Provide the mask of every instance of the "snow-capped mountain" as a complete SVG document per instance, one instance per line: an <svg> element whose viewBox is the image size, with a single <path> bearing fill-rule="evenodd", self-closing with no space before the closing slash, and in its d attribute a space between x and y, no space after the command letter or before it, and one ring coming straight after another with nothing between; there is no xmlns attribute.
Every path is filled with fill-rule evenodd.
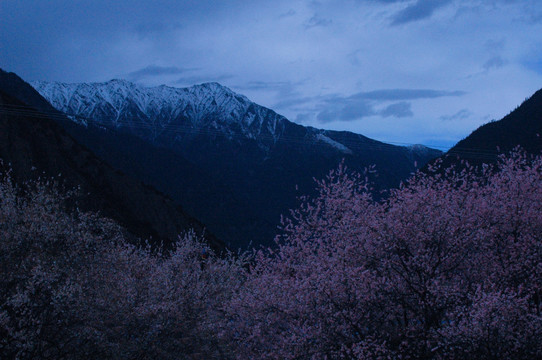
<svg viewBox="0 0 542 360"><path fill-rule="evenodd" d="M217 83L206 83L186 88L176 88L167 86L145 87L123 80L116 79L103 83L90 83L72 84L36 81L30 84L57 109L66 114L75 121L85 124L89 121L112 128L123 128L153 141L161 137L166 133L174 133L177 140L199 133L206 132L210 134L227 136L231 139L242 137L256 140L258 147L263 150L268 150L278 141L296 141L284 134L285 128L290 122L284 117L269 109L252 102L246 97L236 93L228 88ZM345 154L352 154L352 150L345 145L329 137L326 131L308 127L303 140L326 145ZM416 150L424 151L423 146L416 146Z"/></svg>
<svg viewBox="0 0 542 360"><path fill-rule="evenodd" d="M274 142L281 136L284 129L285 118L266 108L256 105L244 96L240 95L217 83L207 83L187 88L174 88L163 85L156 87L145 87L123 80L112 80L104 83L72 84L49 82L32 82L32 86L57 109L83 123L89 120L103 125L131 129L138 134L155 139L165 132L175 131L180 139L188 133L207 131L211 133L217 131L232 138L241 135L248 138L259 139L259 145L264 148Z"/></svg>
<svg viewBox="0 0 542 360"><path fill-rule="evenodd" d="M121 80L113 80L105 83L73 84L35 82L31 85L57 109L84 126L71 125L71 133L81 142L114 166L149 183L170 196L207 225L218 237L235 246L245 246L250 240L255 244L270 243L276 231L280 216L296 205L296 196L310 193L314 187L313 177L321 178L343 159L348 167L358 172L374 164L380 176L375 181L375 187L380 190L396 186L429 160L440 155L438 151L421 146L403 147L382 143L352 132L323 130L296 124L273 111L261 106L217 83L208 83L185 88L176 88L165 86L145 87Z"/></svg>

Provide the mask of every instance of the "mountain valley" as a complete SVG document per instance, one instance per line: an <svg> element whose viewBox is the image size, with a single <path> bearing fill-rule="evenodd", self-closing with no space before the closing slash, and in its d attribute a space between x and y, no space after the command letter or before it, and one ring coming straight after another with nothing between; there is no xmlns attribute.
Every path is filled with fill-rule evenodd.
<svg viewBox="0 0 542 360"><path fill-rule="evenodd" d="M374 181L376 193L397 186L419 167L442 153L422 146L402 147L382 143L354 133L324 130L298 125L271 110L261 106L217 83L207 83L187 88L175 88L164 86L148 88L122 80L113 80L105 83L73 84L35 82L31 85L59 111L74 121L63 125L75 138L113 166L153 186L168 195L207 226L210 230L233 248L271 244L278 227L281 214L296 206L298 196L311 194L315 185L313 178L321 178L342 161L352 170L361 172L374 164L377 174Z"/></svg>

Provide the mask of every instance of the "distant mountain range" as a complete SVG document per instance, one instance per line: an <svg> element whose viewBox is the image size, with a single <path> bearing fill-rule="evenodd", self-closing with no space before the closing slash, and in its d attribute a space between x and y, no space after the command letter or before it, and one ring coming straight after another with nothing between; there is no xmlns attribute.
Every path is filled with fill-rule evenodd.
<svg viewBox="0 0 542 360"><path fill-rule="evenodd" d="M186 88L160 87L145 87L122 80L112 80L104 83L74 84L35 82L31 85L59 111L65 114L74 122L63 125L75 138L113 166L137 178L169 195L187 211L201 221L215 234L233 247L246 247L251 241L254 245L271 243L279 223L280 216L297 205L296 196L312 193L315 184L312 178L321 178L343 160L353 170L360 171L374 164L378 173L375 183L377 189L381 190L396 186L426 162L440 155L439 151L420 146L404 147L385 144L354 133L324 130L298 125L271 110L261 106L217 83L208 83Z"/></svg>
<svg viewBox="0 0 542 360"><path fill-rule="evenodd" d="M14 74L0 70L0 157L3 161L4 171L10 169L14 181L21 182L40 177L54 177L68 189L80 187L79 194L76 198L76 205L83 210L100 212L104 216L114 219L128 231L127 235L134 239L150 239L153 243L163 242L167 245L177 240L178 235L191 229L200 234L204 234L204 226L194 218L186 213L168 197L111 167L85 147L80 144L61 127L58 122L66 124L70 121L57 111L30 86ZM218 250L224 249L224 244L207 231L206 236L212 247Z"/></svg>
<svg viewBox="0 0 542 360"><path fill-rule="evenodd" d="M446 166L464 159L476 165L496 161L498 153L509 151L518 145L530 153L539 154L542 150L542 89L502 119L483 125L444 154L423 146L400 147L382 143L354 133L323 130L298 125L217 83L209 83L181 89L164 86L149 88L121 80L113 80L105 83L73 84L34 82L31 87L17 76L0 70L0 158L13 167L15 178L24 179L44 172L51 176L61 173L68 186L81 185L87 195L78 200L88 209L97 210L118 221L136 236L174 240L177 233L192 227L202 233L204 226L216 249L224 246L212 234L226 241L231 248L270 244L277 231L280 216L297 205L296 196L311 194L314 188L313 178L321 178L343 160L351 170L360 171L374 164L379 175L374 179L377 192L396 186L418 168L442 155Z"/></svg>

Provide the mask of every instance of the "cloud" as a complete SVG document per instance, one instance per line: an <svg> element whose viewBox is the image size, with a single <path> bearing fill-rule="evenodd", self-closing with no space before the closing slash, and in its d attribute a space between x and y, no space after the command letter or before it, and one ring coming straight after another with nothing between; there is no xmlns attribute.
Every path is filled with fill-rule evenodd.
<svg viewBox="0 0 542 360"><path fill-rule="evenodd" d="M489 70L494 68L497 69L503 67L505 64L506 63L501 56L494 56L488 60L483 64L483 68L485 71L489 71Z"/></svg>
<svg viewBox="0 0 542 360"><path fill-rule="evenodd" d="M367 92L361 92L351 96L352 98L367 99L381 101L391 101L408 100L423 99L443 97L454 96L462 96L467 93L463 91L448 91L425 89L384 89Z"/></svg>
<svg viewBox="0 0 542 360"><path fill-rule="evenodd" d="M411 109L411 103L405 102L400 102L389 105L378 113L383 117L395 117L397 118L412 117L413 113Z"/></svg>
<svg viewBox="0 0 542 360"><path fill-rule="evenodd" d="M356 102L352 101L347 104L343 107L339 113L339 120L348 121L358 119L364 117L370 116L376 114L371 103L366 101L360 101Z"/></svg>
<svg viewBox="0 0 542 360"><path fill-rule="evenodd" d="M361 63L360 59L359 54L363 52L363 50L361 49L357 49L347 54L347 58L351 65L359 67L360 65L361 67Z"/></svg>
<svg viewBox="0 0 542 360"><path fill-rule="evenodd" d="M298 113L296 117L296 123L302 124L307 123L308 123L313 120L313 114L311 113Z"/></svg>
<svg viewBox="0 0 542 360"><path fill-rule="evenodd" d="M417 21L425 19L430 18L436 10L445 6L452 2L452 0L418 0L413 4L408 6L394 15L392 18L392 25L399 25Z"/></svg>
<svg viewBox="0 0 542 360"><path fill-rule="evenodd" d="M408 0L357 0L357 2L362 3L379 3L388 4L392 4L396 3L410 1Z"/></svg>
<svg viewBox="0 0 542 360"><path fill-rule="evenodd" d="M521 5L523 13L520 19L529 24L538 24L542 22L542 10L538 1L526 1L524 0L520 1L504 0L505 4L506 2L510 3L515 2Z"/></svg>
<svg viewBox="0 0 542 360"><path fill-rule="evenodd" d="M538 58L540 59L531 59L523 62L523 65L530 70L535 72L539 74L542 74L542 58Z"/></svg>
<svg viewBox="0 0 542 360"><path fill-rule="evenodd" d="M155 36L156 37L164 37L167 33L182 29L184 27L179 23L172 22L168 23L164 21L145 21L134 26L134 30L140 39L143 39Z"/></svg>
<svg viewBox="0 0 542 360"><path fill-rule="evenodd" d="M491 39L485 42L485 48L489 51L493 53L497 53L503 51L505 46L505 41L504 39L496 40L491 40Z"/></svg>
<svg viewBox="0 0 542 360"><path fill-rule="evenodd" d="M167 67L154 65L150 65L146 67L139 70L128 73L127 76L130 79L136 81L144 78L157 76L170 75L175 75L191 71L198 70L197 68L181 68L173 66L169 66Z"/></svg>
<svg viewBox="0 0 542 360"><path fill-rule="evenodd" d="M283 81L278 81L274 82L274 81L269 82L261 81L251 81L243 85L236 86L236 88L243 90L277 90L292 86L291 82Z"/></svg>
<svg viewBox="0 0 542 360"><path fill-rule="evenodd" d="M308 96L310 97L291 97L281 100L277 102L273 105L273 108L280 109L288 108L313 102L318 99L316 97L312 97Z"/></svg>
<svg viewBox="0 0 542 360"><path fill-rule="evenodd" d="M237 91L266 93L269 97L270 101L267 105L274 109L287 109L299 105L315 101L318 97L309 96L305 96L300 92L299 87L304 84L307 80L300 80L295 82L289 81L264 81L258 80L256 81L251 81L238 85L234 85L231 87Z"/></svg>
<svg viewBox="0 0 542 360"><path fill-rule="evenodd" d="M177 85L181 85L188 86L196 84L204 83L209 82L221 82L235 77L234 75L228 74L224 74L220 75L215 75L217 76L209 75L197 75L181 77L171 83Z"/></svg>
<svg viewBox="0 0 542 360"><path fill-rule="evenodd" d="M448 115L442 116L439 118L444 121L449 121L462 120L467 118L471 116L472 114L472 112L467 109L463 109L452 115Z"/></svg>
<svg viewBox="0 0 542 360"><path fill-rule="evenodd" d="M426 89L384 89L367 92L362 92L346 97L334 95L319 99L319 103L317 107L319 111L316 119L322 123L327 123L333 121L351 121L370 116L393 117L399 118L410 117L414 115L411 108L411 103L404 100L430 99L449 96L461 96L467 93L460 91L449 91ZM380 110L374 108L380 103L385 103L388 102L395 102ZM318 100L314 98L312 99L303 99L307 102L311 100Z"/></svg>
<svg viewBox="0 0 542 360"><path fill-rule="evenodd" d="M519 62L523 68L527 69L528 71L537 73L542 75L542 47L540 42L537 42L537 46L530 49L524 55L520 57L520 61Z"/></svg>
<svg viewBox="0 0 542 360"><path fill-rule="evenodd" d="M308 29L316 27L325 27L329 26L332 22L332 20L320 17L318 15L314 15L304 24L305 29Z"/></svg>
<svg viewBox="0 0 542 360"><path fill-rule="evenodd" d="M330 110L325 110L320 112L319 112L317 116L316 115L316 120L321 123L326 123L331 122L335 120L337 120L337 114L334 112Z"/></svg>
<svg viewBox="0 0 542 360"><path fill-rule="evenodd" d="M289 10L279 15L279 18L283 18L290 17L296 15L296 11L292 9Z"/></svg>
<svg viewBox="0 0 542 360"><path fill-rule="evenodd" d="M357 99L345 98L346 99L335 98L334 100L330 99L324 101L328 103L328 105L316 115L316 119L321 123L327 123L333 121L350 121L360 119L369 116L376 115L373 105L370 101Z"/></svg>

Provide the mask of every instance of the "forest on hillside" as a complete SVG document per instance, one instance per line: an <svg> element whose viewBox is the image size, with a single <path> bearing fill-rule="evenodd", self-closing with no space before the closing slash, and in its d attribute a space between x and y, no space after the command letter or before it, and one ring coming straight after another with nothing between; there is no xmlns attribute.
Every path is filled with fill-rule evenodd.
<svg viewBox="0 0 542 360"><path fill-rule="evenodd" d="M542 358L542 156L528 156L517 149L494 165L474 169L465 164L456 168L440 169L438 162L425 172L418 172L400 188L392 191L385 200L375 201L371 195L370 174L351 173L343 164L317 183L317 196L300 199L300 206L284 216L276 246L237 254L217 255L192 233L182 234L173 250L128 244L119 225L96 214L81 212L70 201L74 191L65 191L51 179L15 185L8 173L2 175L0 193L0 357L6 359L450 359Z"/></svg>

